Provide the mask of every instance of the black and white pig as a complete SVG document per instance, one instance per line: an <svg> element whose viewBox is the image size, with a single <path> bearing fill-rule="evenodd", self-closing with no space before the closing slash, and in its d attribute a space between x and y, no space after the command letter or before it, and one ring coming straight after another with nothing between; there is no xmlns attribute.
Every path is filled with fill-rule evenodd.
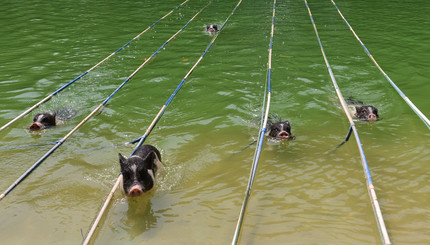
<svg viewBox="0 0 430 245"><path fill-rule="evenodd" d="M355 117L360 120L369 121L375 121L379 119L378 110L377 108L371 105L365 105L363 102L352 99L353 98L349 98L345 100L350 110L351 114Z"/></svg>
<svg viewBox="0 0 430 245"><path fill-rule="evenodd" d="M218 28L216 24L211 24L206 26L206 31L209 32L217 32L218 30Z"/></svg>
<svg viewBox="0 0 430 245"><path fill-rule="evenodd" d="M153 145L141 145L135 152L131 157L127 159L119 153L119 158L122 175L120 186L122 192L129 196L134 197L140 196L144 192L148 191L154 187L156 174L158 170L162 168L161 157L160 153Z"/></svg>
<svg viewBox="0 0 430 245"><path fill-rule="evenodd" d="M29 130L34 131L36 131L52 127L58 125L62 124L67 120L71 118L76 115L76 111L73 110L69 108L63 108L61 109L51 113L39 113L35 115L33 119L33 123L29 126Z"/></svg>
<svg viewBox="0 0 430 245"><path fill-rule="evenodd" d="M268 129L268 135L275 138L282 139L293 139L293 137L291 133L291 126L288 120L284 121L273 122L269 120L268 123L269 128Z"/></svg>
<svg viewBox="0 0 430 245"><path fill-rule="evenodd" d="M29 130L34 131L45 129L51 127L55 126L60 123L58 121L57 123L56 113L39 113L38 115L37 113L33 119L33 123L29 126Z"/></svg>

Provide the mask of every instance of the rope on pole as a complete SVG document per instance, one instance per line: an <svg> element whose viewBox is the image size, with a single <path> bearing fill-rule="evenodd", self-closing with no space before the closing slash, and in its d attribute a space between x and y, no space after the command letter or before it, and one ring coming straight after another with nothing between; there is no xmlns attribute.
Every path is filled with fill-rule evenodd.
<svg viewBox="0 0 430 245"><path fill-rule="evenodd" d="M238 242L241 230L246 209L247 205L251 192L251 190L255 176L261 151L266 130L269 113L271 97L271 67L272 53L274 30L275 15L276 5L276 0L274 0L273 7L272 21L271 32L271 36L269 49L268 64L268 75L266 83L267 93L267 102L265 97L263 103L263 107L266 102L266 106L263 123L260 126L260 131L258 139L258 142L255 153L249 179L247 188L245 194L245 196L237 223L236 228L232 242L232 245L236 245Z"/></svg>
<svg viewBox="0 0 430 245"><path fill-rule="evenodd" d="M24 148L35 147L40 146L53 145L59 142L57 141L55 142L44 143L36 144L30 144L26 145L12 146L4 147L0 147L0 150L15 149Z"/></svg>
<svg viewBox="0 0 430 245"><path fill-rule="evenodd" d="M134 75L157 54L163 48L187 26L188 26L190 22L196 18L202 11L212 3L211 1L198 12L178 31L170 38L152 55L147 59L127 78L125 80L120 86L97 107L83 120L73 129L69 133L56 143L56 145L52 148L40 159L16 181L0 196L0 201L21 182L35 169L59 147L75 132L86 122L93 116L113 97L127 82L131 80Z"/></svg>
<svg viewBox="0 0 430 245"><path fill-rule="evenodd" d="M304 0L306 6L312 23L314 28L315 33L326 65L331 79L342 107L350 123L350 127L351 127L354 133L361 158L362 167L365 174L367 187L373 209L377 223L382 242L382 243L386 245L391 244L385 224L383 218L382 214L373 184L367 162L361 142L355 125L349 112L344 98L342 95L335 78L323 48L311 11L307 2L307 0Z"/></svg>
<svg viewBox="0 0 430 245"><path fill-rule="evenodd" d="M385 72L379 65L376 61L373 56L369 51L361 40L343 15L340 10L336 4L333 0L331 0L331 1L346 24L355 37L364 49L367 54L369 57L374 63L380 71L382 73L392 86L404 100L417 115L425 124L430 130L430 120L412 103L409 99L398 87Z"/></svg>
<svg viewBox="0 0 430 245"><path fill-rule="evenodd" d="M49 100L54 96L75 82L103 63L117 53L130 44L130 43L138 38L154 26L159 22L168 16L183 5L189 1L190 0L185 0L185 1L155 22L135 37L127 43L117 50L89 69L68 83L64 85L60 88L37 103L25 111L15 118L10 121L0 128L0 132L2 131L15 122L29 113L42 104Z"/></svg>
<svg viewBox="0 0 430 245"><path fill-rule="evenodd" d="M213 38L208 46L201 56L185 76L160 110L146 131L143 136L134 141L130 142L132 144L138 142L137 146L134 149L130 156L134 154L138 147L140 147L149 135L157 123L161 118L165 111L187 79L191 74L204 57L219 35L223 29L225 25L229 19L234 13L242 1L240 0L229 16L227 18L217 33ZM106 199L102 207L103 207L99 212L88 233L82 245L87 245L90 241L100 221L103 216L107 206L108 206L113 196L113 194L116 190L119 182L122 177L122 174L120 174L117 179L109 195Z"/></svg>

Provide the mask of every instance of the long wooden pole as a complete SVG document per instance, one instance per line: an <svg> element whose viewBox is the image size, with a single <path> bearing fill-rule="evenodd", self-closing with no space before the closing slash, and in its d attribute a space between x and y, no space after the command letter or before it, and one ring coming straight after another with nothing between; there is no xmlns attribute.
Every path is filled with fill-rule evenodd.
<svg viewBox="0 0 430 245"><path fill-rule="evenodd" d="M361 142L356 127L352 118L349 112L347 105L343 96L342 95L335 78L323 48L314 19L313 19L311 11L307 2L307 0L304 0L312 23L313 25L316 36L326 65L331 79L340 102L343 109L349 121L355 136L357 144L360 154L362 166L365 174L367 187L368 191L371 201L372 206L380 233L382 242L383 244L387 245L391 244L379 204L371 177L367 162Z"/></svg>

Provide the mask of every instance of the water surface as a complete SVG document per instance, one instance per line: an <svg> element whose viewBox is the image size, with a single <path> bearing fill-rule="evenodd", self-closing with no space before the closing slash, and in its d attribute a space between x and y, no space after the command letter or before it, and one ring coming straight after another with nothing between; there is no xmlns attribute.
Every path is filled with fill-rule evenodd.
<svg viewBox="0 0 430 245"><path fill-rule="evenodd" d="M160 174L157 188L140 199L130 200L117 191L94 239L94 244L225 244L231 242L247 184L255 146L242 150L257 137L265 84L273 1L245 1L231 18L213 46L169 107L146 142L160 148L165 167ZM380 239L366 187L357 147L354 138L335 152L331 151L345 138L349 124L340 107L317 42L304 1L277 1L272 67L272 112L291 122L296 139L287 143L266 139L242 230L241 244L380 244ZM97 148L132 141L142 135L175 88L204 51L212 37L203 32L207 23L221 25L236 5L236 1L214 0L212 4L135 76L109 103L102 113L89 121L67 140L62 146L0 203L0 235L4 244L80 244L119 173L118 153L131 154L133 146ZM7 1L1 5L0 43L3 48L0 67L0 125L5 124L26 109L85 71L116 50L182 2L175 0L161 1L108 1ZM324 48L342 93L378 107L382 120L373 123L356 122L388 231L393 244L426 244L430 242L429 221L430 169L429 130L406 104L370 60L329 1L309 1ZM54 142L63 137L98 105L148 57L208 2L201 0L191 0L102 65L0 134L0 147ZM428 69L430 62L430 44L427 14L430 10L427 1L345 1L336 2L340 9L383 69L424 114L430 116ZM52 147L48 146L0 150L0 190L4 190ZM26 129L36 113L66 107L74 108L79 114L61 126L38 133L31 133Z"/></svg>

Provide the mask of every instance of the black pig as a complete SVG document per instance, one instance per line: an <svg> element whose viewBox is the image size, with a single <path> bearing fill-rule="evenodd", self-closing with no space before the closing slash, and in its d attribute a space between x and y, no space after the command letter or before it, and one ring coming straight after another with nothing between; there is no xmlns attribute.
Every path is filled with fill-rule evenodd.
<svg viewBox="0 0 430 245"><path fill-rule="evenodd" d="M63 108L50 113L37 113L33 119L33 123L29 126L29 130L34 131L40 130L52 127L58 125L62 124L67 120L73 117L77 114L73 109L67 108Z"/></svg>
<svg viewBox="0 0 430 245"><path fill-rule="evenodd" d="M350 98L345 100L349 107L351 112L357 119L367 121L375 121L379 119L378 110L377 108L371 105L365 105L363 102L354 100Z"/></svg>
<svg viewBox="0 0 430 245"><path fill-rule="evenodd" d="M136 197L142 195L142 193L148 191L154 187L155 181L155 177L156 173L162 166L160 153L154 146L150 145L141 145L135 152L131 157L127 159L119 153L119 158L122 175L122 178L120 183L122 191L127 195L132 197Z"/></svg>
<svg viewBox="0 0 430 245"><path fill-rule="evenodd" d="M284 121L280 121L273 123L273 122L269 120L268 122L269 130L268 135L275 138L282 139L291 139L293 138L291 132L291 126L288 120Z"/></svg>
<svg viewBox="0 0 430 245"><path fill-rule="evenodd" d="M206 26L206 31L211 32L217 32L218 30L218 28L216 24L211 24Z"/></svg>
<svg viewBox="0 0 430 245"><path fill-rule="evenodd" d="M30 125L29 129L32 131L40 130L54 126L58 125L57 124L57 122L56 113L39 113L38 115L37 113L33 119L33 123Z"/></svg>

